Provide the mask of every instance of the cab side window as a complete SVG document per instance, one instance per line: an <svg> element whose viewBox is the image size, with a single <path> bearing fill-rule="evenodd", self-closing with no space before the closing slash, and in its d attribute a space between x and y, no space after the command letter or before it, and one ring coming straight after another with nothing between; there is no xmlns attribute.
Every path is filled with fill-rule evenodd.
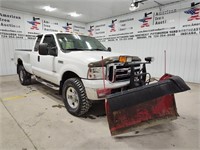
<svg viewBox="0 0 200 150"><path fill-rule="evenodd" d="M38 51L39 49L39 45L42 38L42 35L39 35L37 38L36 43L34 49L34 51Z"/></svg>
<svg viewBox="0 0 200 150"><path fill-rule="evenodd" d="M43 43L47 43L48 44L48 48L51 48L56 47L55 39L54 39L53 35L46 35L44 38Z"/></svg>
<svg viewBox="0 0 200 150"><path fill-rule="evenodd" d="M44 38L43 43L47 43L48 53L50 55L57 56L57 49L55 40L53 36L54 35L46 35Z"/></svg>

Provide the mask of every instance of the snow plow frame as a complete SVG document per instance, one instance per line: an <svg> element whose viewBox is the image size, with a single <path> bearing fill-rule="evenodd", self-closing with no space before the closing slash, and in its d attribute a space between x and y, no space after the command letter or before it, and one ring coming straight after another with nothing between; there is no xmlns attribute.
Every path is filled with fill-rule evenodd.
<svg viewBox="0 0 200 150"><path fill-rule="evenodd" d="M163 75L158 82L149 84L150 80L146 83L146 77L148 73L146 71L146 64L150 64L150 60L146 62L130 64L124 64L131 66L131 72L130 85L129 90L120 92L107 96L105 103L105 107L109 126L112 137L113 136L125 133L132 131L136 131L167 122L176 119L178 115L174 96L174 92L175 93L183 92L191 89L187 85L182 78L168 74ZM136 69L135 68L141 65L143 65L140 70Z"/></svg>

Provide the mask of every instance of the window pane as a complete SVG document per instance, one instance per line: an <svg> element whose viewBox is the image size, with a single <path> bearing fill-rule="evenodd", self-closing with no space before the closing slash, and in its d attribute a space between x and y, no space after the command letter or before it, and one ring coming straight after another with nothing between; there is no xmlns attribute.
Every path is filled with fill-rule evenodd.
<svg viewBox="0 0 200 150"><path fill-rule="evenodd" d="M45 39L44 37L43 43L47 43L48 45L48 47L55 47L56 45L54 38L52 35L47 35L46 37L45 35Z"/></svg>
<svg viewBox="0 0 200 150"><path fill-rule="evenodd" d="M34 51L38 51L39 49L39 45L42 38L42 36L38 36L37 40L36 41L35 48L34 46Z"/></svg>
<svg viewBox="0 0 200 150"><path fill-rule="evenodd" d="M71 50L75 49L73 50L97 50L97 49L99 50L106 51L106 48L97 40L95 38L81 35L69 34L57 34L57 38L60 46L63 51L64 49L64 51L69 49Z"/></svg>

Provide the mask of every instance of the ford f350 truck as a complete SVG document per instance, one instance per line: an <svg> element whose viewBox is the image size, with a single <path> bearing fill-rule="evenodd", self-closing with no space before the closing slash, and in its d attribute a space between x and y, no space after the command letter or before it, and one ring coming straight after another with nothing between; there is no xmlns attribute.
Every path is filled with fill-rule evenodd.
<svg viewBox="0 0 200 150"><path fill-rule="evenodd" d="M19 49L15 50L14 59L17 66L17 71L21 85L27 85L31 84L31 76L35 76L36 80L56 90L59 90L62 95L65 106L69 113L75 116L80 116L86 113L91 106L93 100L106 100L105 105L111 134L114 135L128 131L133 126L143 125L145 122L154 121L155 119L160 120L167 117L173 119L177 116L176 108L173 93L175 93L190 90L181 78L165 74L158 83L150 84L150 80L146 77L151 75L146 70L146 64L151 63L152 59L151 57L146 57L143 63L139 57L111 52L110 48L106 49L99 41L92 37L82 35L62 33L47 33L38 35L32 50ZM147 111L148 109L149 116L147 117Z"/></svg>
<svg viewBox="0 0 200 150"><path fill-rule="evenodd" d="M99 41L92 37L74 34L56 33L49 34L44 34L38 35L36 41L32 50L16 50L14 59L17 66L17 73L19 74L19 78L22 85L29 85L31 82L31 75L35 76L37 81L41 82L48 86L61 92L67 109L70 113L74 115L79 116L87 112L91 105L91 100L99 100L104 99L106 95L112 93L116 90L120 90L124 88L129 84L129 80L125 80L130 77L129 75L130 69L121 65L123 64L117 63L111 63L106 67L105 65L103 69L105 76L103 77L102 72L102 65L96 66L91 63L97 62L104 58L110 58L104 61L105 63L113 61L118 58L121 54L111 52L104 47ZM130 57L131 61L140 61L139 57ZM104 91L103 78L105 79L105 85L108 90Z"/></svg>

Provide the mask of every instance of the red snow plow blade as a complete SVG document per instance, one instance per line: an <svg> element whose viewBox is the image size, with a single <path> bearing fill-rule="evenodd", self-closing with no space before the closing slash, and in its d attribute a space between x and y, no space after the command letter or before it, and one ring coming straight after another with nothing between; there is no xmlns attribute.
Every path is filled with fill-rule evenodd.
<svg viewBox="0 0 200 150"><path fill-rule="evenodd" d="M105 105L108 122L110 130L112 136L121 134L126 133L132 131L136 131L140 130L160 124L176 119L178 115L174 95L174 93L177 93L189 90L190 89L181 78L177 76L173 76L166 74L158 82L128 90L126 91L114 94L107 97Z"/></svg>

